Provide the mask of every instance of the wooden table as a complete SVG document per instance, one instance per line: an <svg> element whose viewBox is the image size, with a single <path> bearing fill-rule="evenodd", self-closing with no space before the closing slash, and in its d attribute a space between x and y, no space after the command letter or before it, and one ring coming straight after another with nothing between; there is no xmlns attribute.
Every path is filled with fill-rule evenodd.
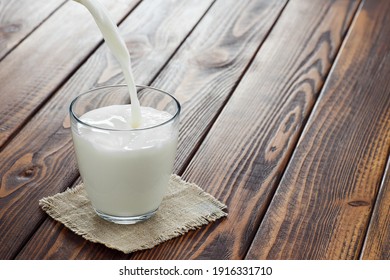
<svg viewBox="0 0 390 280"><path fill-rule="evenodd" d="M117 63L106 47L92 18L85 8L73 1L55 0L10 0L0 2L0 143L1 147L0 224L0 259L361 259L390 259L390 1L386 0L201 0L141 0L102 1L119 25L131 54L136 82L160 88L174 94L183 105L179 145L174 171L188 181L193 182L228 205L228 217L151 249L127 255L83 239L46 215L39 207L38 200L73 186L80 180L73 149L69 126L68 106L71 100L82 92L97 86L123 83L123 78Z"/></svg>

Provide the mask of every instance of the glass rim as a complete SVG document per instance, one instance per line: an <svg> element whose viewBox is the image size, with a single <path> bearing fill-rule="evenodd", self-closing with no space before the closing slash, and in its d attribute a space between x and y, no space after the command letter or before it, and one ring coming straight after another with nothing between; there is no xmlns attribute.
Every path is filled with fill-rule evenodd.
<svg viewBox="0 0 390 280"><path fill-rule="evenodd" d="M181 109L181 106L178 100L171 94L165 91L151 86L141 85L136 85L136 88L144 88L160 92L172 98L176 105L177 109L175 113L172 117L165 121L156 125L151 126L143 128L120 129L106 128L101 127L94 125L89 124L81 120L76 114L73 109L77 101L82 97L95 91L112 88L118 88L127 87L127 84L119 84L115 85L109 85L97 87L91 89L87 91L82 93L73 99L69 106L69 110L70 116L76 120L79 123L88 127L105 131L119 132L142 131L153 129L167 124L172 121L175 120L180 113Z"/></svg>

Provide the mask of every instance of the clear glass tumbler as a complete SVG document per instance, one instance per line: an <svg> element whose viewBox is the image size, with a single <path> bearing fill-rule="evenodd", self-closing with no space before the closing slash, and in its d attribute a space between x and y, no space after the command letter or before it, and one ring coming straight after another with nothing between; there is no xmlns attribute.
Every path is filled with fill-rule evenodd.
<svg viewBox="0 0 390 280"><path fill-rule="evenodd" d="M149 127L118 129L108 128L98 122L93 123L86 121L83 115L96 109L116 105L128 105L130 101L127 85L115 85L93 89L75 98L70 105L71 131L79 169L88 196L97 214L104 219L119 224L133 224L150 218L157 210L161 203L167 187L176 154L179 126L180 104L173 96L161 90L146 86L137 86L137 93L142 107L150 107L170 114L165 120L157 122Z"/></svg>

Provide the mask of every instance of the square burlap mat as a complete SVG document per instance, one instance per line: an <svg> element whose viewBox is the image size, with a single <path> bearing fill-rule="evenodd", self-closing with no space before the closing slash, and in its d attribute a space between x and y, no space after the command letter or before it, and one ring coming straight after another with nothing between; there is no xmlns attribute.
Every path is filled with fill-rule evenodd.
<svg viewBox="0 0 390 280"><path fill-rule="evenodd" d="M48 213L51 217L60 222L77 234L90 241L100 243L110 248L116 249L126 253L130 253L139 250L151 248L165 241L184 234L190 230L193 230L227 215L227 213L223 211L227 206L223 204L194 184L183 181L178 175L172 175L169 182L168 190L159 209L155 215L147 221L132 225L120 225L108 222L97 216L90 203L85 190L82 184L50 197L43 198L39 202L42 209Z"/></svg>

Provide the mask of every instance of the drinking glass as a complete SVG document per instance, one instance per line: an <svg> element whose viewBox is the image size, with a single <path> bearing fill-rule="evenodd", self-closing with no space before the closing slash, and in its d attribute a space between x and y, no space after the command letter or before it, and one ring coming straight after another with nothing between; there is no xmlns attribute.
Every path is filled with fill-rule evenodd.
<svg viewBox="0 0 390 280"><path fill-rule="evenodd" d="M158 209L166 191L172 170L176 152L179 127L179 118L181 107L177 99L168 93L158 89L146 86L137 86L137 94L142 107L150 107L170 114L169 118L149 127L122 129L107 128L95 123L91 125L81 117L85 114L96 109L114 105L127 105L131 103L126 85L113 85L93 89L80 95L71 102L70 109L71 127L73 142L80 174L88 196L95 211L101 218L119 224L132 224L143 221L151 217Z"/></svg>

